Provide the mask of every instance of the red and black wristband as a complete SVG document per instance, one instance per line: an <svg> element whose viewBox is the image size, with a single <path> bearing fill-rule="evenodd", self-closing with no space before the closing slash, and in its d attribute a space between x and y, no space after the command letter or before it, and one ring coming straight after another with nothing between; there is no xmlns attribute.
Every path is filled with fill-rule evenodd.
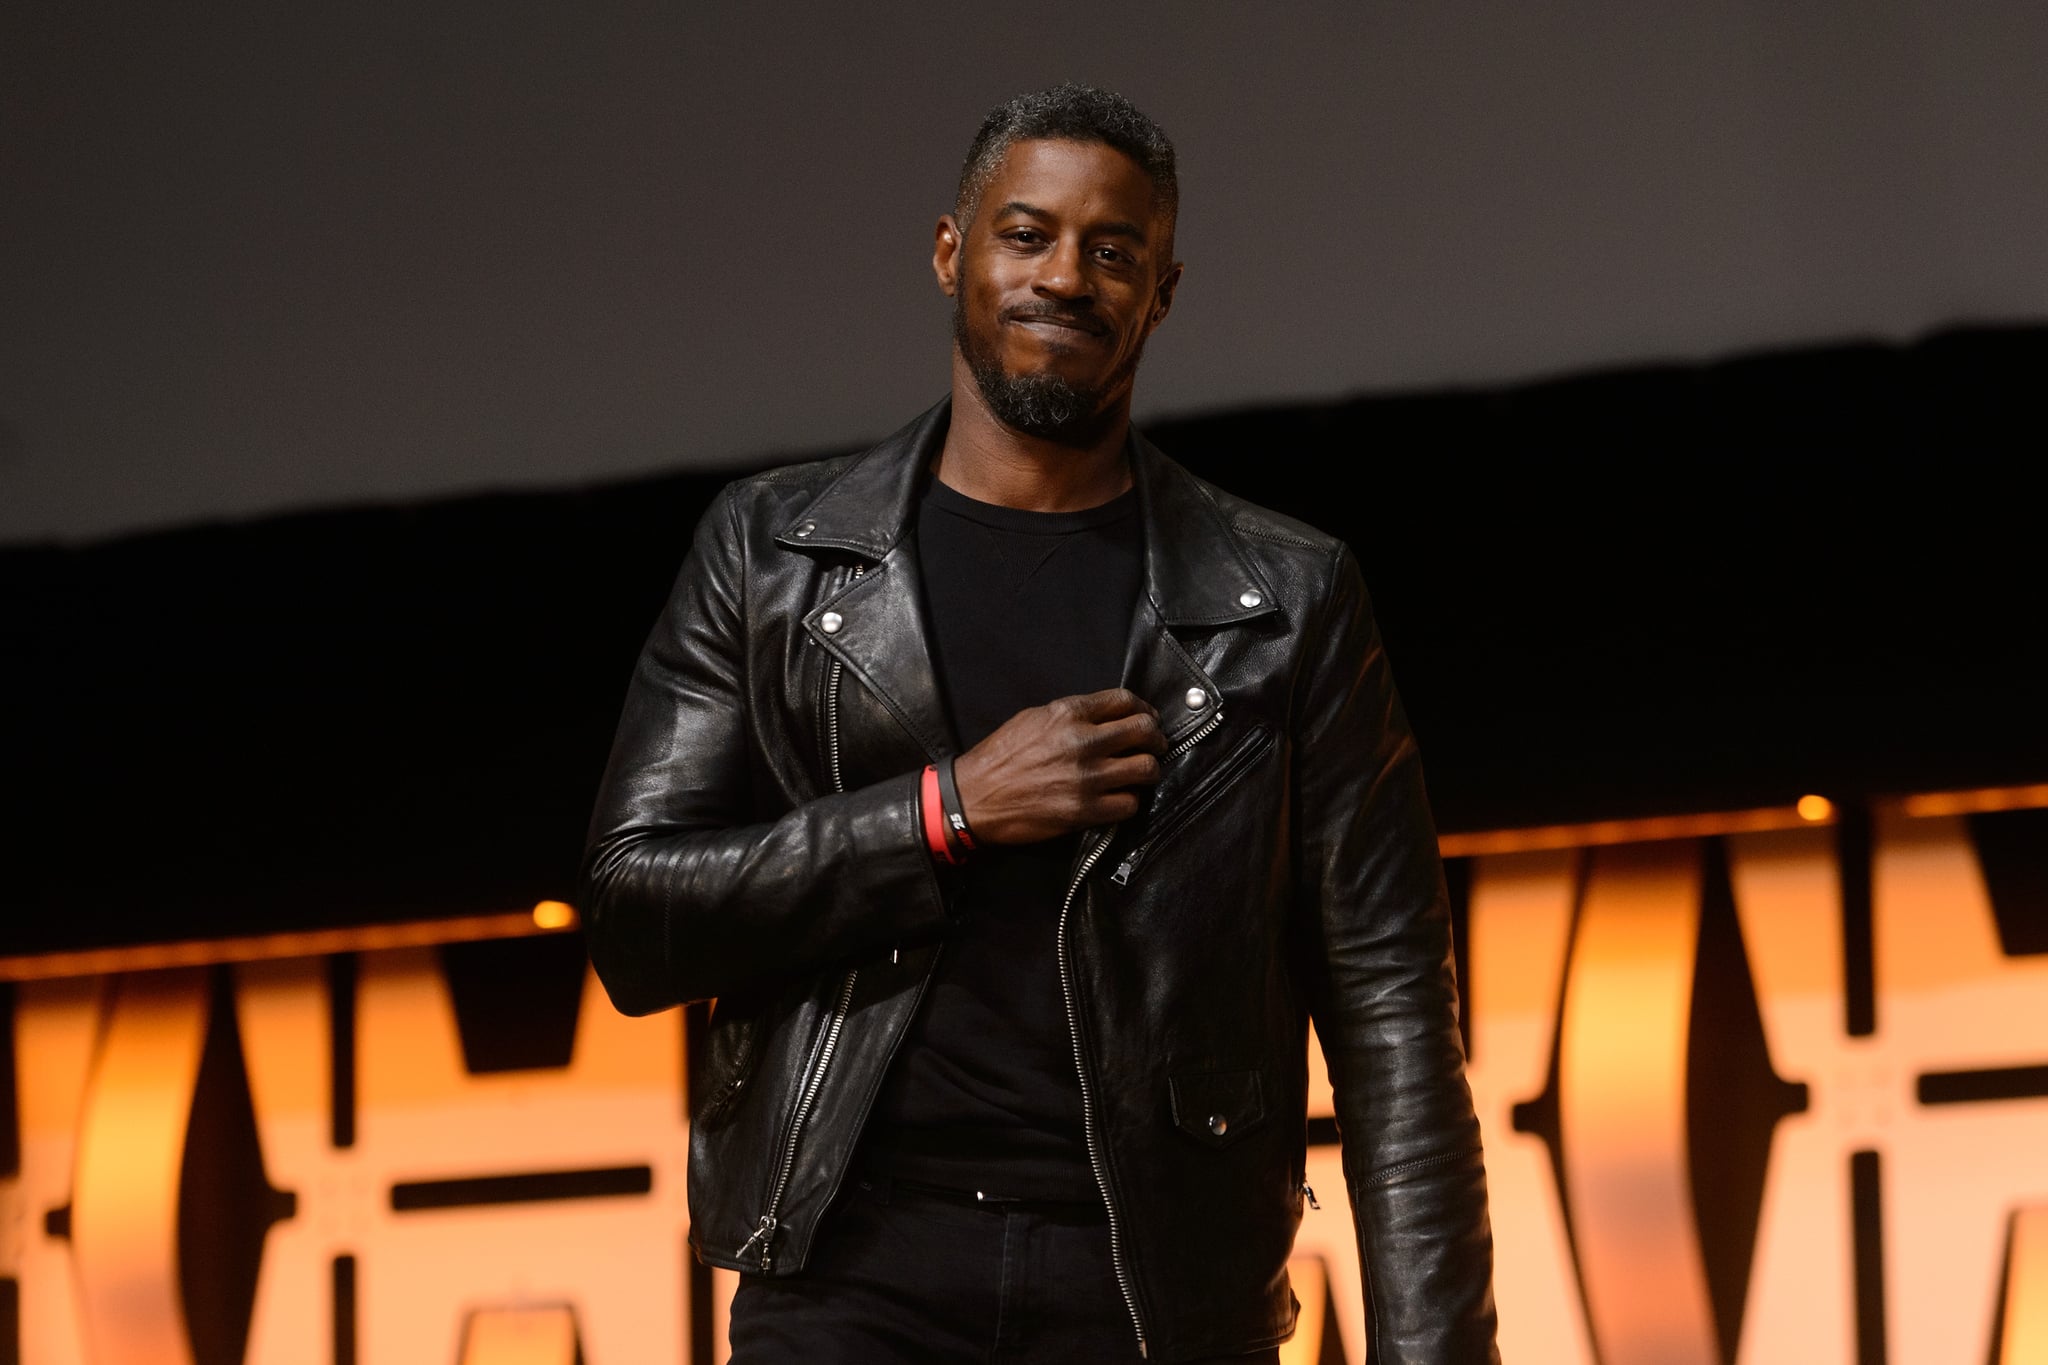
<svg viewBox="0 0 2048 1365"><path fill-rule="evenodd" d="M965 817L954 774L954 758L950 755L922 770L920 791L920 817L925 839L932 856L951 865L962 864L975 849L975 842Z"/></svg>
<svg viewBox="0 0 2048 1365"><path fill-rule="evenodd" d="M964 813L964 806L958 791L955 773L955 756L948 755L935 764L942 812L944 819L944 832L954 852L956 861L962 861L975 850L976 845Z"/></svg>
<svg viewBox="0 0 2048 1365"><path fill-rule="evenodd" d="M931 856L949 864L958 864L960 860L947 833L947 823L944 815L937 768L929 764L923 771L921 777L919 808L924 838Z"/></svg>

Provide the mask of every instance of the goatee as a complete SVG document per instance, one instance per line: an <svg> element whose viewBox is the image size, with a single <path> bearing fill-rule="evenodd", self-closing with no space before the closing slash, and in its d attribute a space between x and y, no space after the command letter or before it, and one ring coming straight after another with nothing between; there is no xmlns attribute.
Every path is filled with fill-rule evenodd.
<svg viewBox="0 0 2048 1365"><path fill-rule="evenodd" d="M1102 386L1084 387L1052 373L1014 375L1006 370L992 348L983 345L967 324L964 288L955 298L953 325L955 341L984 402L1001 423L1021 433L1062 444L1081 446L1094 443L1104 419L1107 396L1134 370L1139 355L1135 352Z"/></svg>

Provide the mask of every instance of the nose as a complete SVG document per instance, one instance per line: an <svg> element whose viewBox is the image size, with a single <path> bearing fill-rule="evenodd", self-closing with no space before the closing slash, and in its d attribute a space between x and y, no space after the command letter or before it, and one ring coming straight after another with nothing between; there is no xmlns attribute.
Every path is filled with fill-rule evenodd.
<svg viewBox="0 0 2048 1365"><path fill-rule="evenodd" d="M1040 269L1034 283L1034 292L1044 297L1073 301L1088 299L1091 293L1080 244L1068 238L1061 241L1040 257Z"/></svg>

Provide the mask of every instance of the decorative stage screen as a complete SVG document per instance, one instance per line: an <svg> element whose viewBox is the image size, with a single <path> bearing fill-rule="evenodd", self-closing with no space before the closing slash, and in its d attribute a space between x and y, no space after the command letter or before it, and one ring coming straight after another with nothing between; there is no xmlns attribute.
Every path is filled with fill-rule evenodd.
<svg viewBox="0 0 2048 1365"><path fill-rule="evenodd" d="M1939 1365L2048 1361L2048 787L1914 797L1839 817L1821 801L1781 810L1448 837L1475 1096L1487 1143L1503 1358L1521 1365ZM689 1030L701 1013L621 1018L586 971L567 909L547 904L534 915L10 959L15 1150L0 1183L1 1358L36 1364L628 1365L720 1361L728 1276L695 1267L685 1247ZM1318 1059L1308 1167L1321 1207L1304 1215L1294 1271L1303 1313L1290 1362L1364 1361L1362 1296L1334 1121Z"/></svg>

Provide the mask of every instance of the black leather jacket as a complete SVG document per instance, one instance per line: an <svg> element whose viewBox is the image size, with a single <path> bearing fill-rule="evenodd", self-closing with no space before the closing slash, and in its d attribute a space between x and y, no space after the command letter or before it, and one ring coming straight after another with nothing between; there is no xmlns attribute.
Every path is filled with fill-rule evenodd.
<svg viewBox="0 0 2048 1365"><path fill-rule="evenodd" d="M1172 751L1144 816L1085 836L1059 923L1060 971L1082 1084L1089 1151L1109 1208L1119 1278L1139 1339L1160 1362L1252 1350L1287 1338L1297 1313L1285 1268L1303 1205L1307 1021L1314 1016L1334 1084L1347 1182L1367 1276L1375 1355L1381 1363L1495 1360L1490 1241L1476 1121L1462 1071L1446 899L1418 762L1354 560L1339 541L1220 492L1134 436L1131 453L1144 527L1143 587L1128 646L1125 683L1157 706ZM756 1273L795 1274L844 1178L865 1117L944 943L950 907L917 819L918 773L949 744L926 642L912 528L919 484L948 427L944 402L863 455L777 469L728 486L708 512L635 672L593 822L582 903L595 967L618 1008L636 1014L716 997L690 1139L691 1243L707 1263Z"/></svg>

